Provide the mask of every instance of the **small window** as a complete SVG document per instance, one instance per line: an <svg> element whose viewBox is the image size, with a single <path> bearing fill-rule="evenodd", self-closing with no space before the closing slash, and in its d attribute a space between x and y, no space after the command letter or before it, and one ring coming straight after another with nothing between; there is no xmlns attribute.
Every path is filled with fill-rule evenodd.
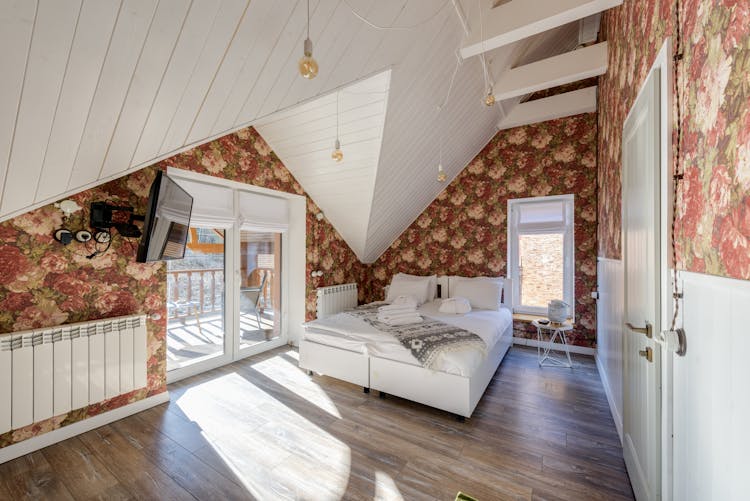
<svg viewBox="0 0 750 501"><path fill-rule="evenodd" d="M514 312L546 315L548 302L553 299L561 299L570 305L569 315L574 318L574 195L569 195L508 200L509 223L508 228L508 256L509 274L513 281L513 296Z"/></svg>

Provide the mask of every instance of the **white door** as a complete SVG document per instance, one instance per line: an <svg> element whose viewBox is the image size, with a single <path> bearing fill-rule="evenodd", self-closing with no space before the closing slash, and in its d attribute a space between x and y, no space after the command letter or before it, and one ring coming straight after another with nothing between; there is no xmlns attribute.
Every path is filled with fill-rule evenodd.
<svg viewBox="0 0 750 501"><path fill-rule="evenodd" d="M660 367L661 353L658 345L651 336L660 332L660 278L659 229L660 115L659 70L653 70L623 126L623 188L622 199L623 253L625 281L625 323L623 342L623 426L623 445L626 464L636 497L639 501L659 499L661 482L661 377Z"/></svg>

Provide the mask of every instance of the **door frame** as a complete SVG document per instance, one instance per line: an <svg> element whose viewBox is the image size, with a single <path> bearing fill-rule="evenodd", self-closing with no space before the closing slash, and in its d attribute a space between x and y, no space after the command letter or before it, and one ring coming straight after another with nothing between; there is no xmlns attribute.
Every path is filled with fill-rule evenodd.
<svg viewBox="0 0 750 501"><path fill-rule="evenodd" d="M281 233L281 308L279 320L281 324L280 335L276 338L269 341L261 342L242 349L239 337L240 329L240 293L232 294L234 314L232 318L233 329L234 333L232 337L232 349L234 360L240 360L269 350L287 344L289 340L286 306L289 295L290 278L286 270L289 264L290 242L288 230ZM235 238L233 255L235 260L233 274L238 289L240 280L240 249L242 228L236 223L234 227ZM239 192L235 192L235 205L238 206Z"/></svg>
<svg viewBox="0 0 750 501"><path fill-rule="evenodd" d="M660 266L659 279L660 308L657 313L660 317L662 329L666 329L670 325L674 309L674 303L671 296L673 285L670 265L671 233L674 194L672 134L673 128L674 91L674 73L672 55L672 37L666 37L641 85L633 104L639 99L644 91L644 85L655 71L659 69L660 115L659 138L660 143L659 178L660 201L658 223L660 227L658 248ZM664 331L654 333L654 341L660 345L661 361L661 421L660 425L661 441L660 453L661 477L661 500L672 500L673 493L673 354L667 349ZM623 127L633 111L633 105L623 121ZM624 226L621 225L621 242L624 242Z"/></svg>
<svg viewBox="0 0 750 501"><path fill-rule="evenodd" d="M293 344L301 338L302 324L305 320L306 280L306 266L307 198L302 195L284 192L169 166L166 173L174 177L233 189L235 222L225 230L225 321L226 329L224 354L186 367L165 372L169 384L285 344ZM289 215L288 228L282 235L282 287L281 335L274 340L240 351L238 339L239 325L239 294L232 293L235 289L239 290L239 270L240 228L237 214L239 209L238 199L240 191L257 193L284 199L288 202Z"/></svg>
<svg viewBox="0 0 750 501"><path fill-rule="evenodd" d="M166 370L167 384L175 382L213 369L231 363L233 359L232 341L233 333L228 321L234 313L228 300L230 287L234 287L234 277L233 268L234 259L233 246L236 238L232 226L221 227L224 231L224 301L223 308L225 332L223 338L223 352L219 355L171 370Z"/></svg>

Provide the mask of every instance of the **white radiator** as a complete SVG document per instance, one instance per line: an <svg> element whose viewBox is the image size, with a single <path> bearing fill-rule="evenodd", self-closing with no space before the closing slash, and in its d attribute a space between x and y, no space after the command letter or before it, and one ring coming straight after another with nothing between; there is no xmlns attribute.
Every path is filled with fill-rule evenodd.
<svg viewBox="0 0 750 501"><path fill-rule="evenodd" d="M357 283L346 284L317 288L317 318L323 318L357 306L358 302Z"/></svg>
<svg viewBox="0 0 750 501"><path fill-rule="evenodd" d="M0 433L15 429L147 386L146 316L135 315L0 335Z"/></svg>

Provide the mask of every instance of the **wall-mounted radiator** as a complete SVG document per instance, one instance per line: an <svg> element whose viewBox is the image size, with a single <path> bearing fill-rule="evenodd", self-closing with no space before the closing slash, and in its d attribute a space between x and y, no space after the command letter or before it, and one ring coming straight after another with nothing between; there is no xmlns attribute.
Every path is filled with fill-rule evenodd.
<svg viewBox="0 0 750 501"><path fill-rule="evenodd" d="M317 318L323 318L343 311L346 309L355 307L358 303L357 283L346 284L317 288Z"/></svg>
<svg viewBox="0 0 750 501"><path fill-rule="evenodd" d="M0 335L0 433L15 429L147 386L146 316L138 315L114 318Z"/></svg>

